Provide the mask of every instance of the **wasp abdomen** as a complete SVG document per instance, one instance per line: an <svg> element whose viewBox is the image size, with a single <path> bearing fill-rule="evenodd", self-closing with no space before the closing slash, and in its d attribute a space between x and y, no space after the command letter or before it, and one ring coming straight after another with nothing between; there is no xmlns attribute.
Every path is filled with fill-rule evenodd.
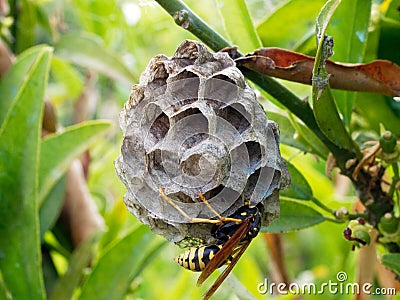
<svg viewBox="0 0 400 300"><path fill-rule="evenodd" d="M186 269L193 271L202 271L219 250L221 249L223 245L219 245L211 244L213 245L208 245L196 247L191 248L186 251L175 258L174 261L178 263L178 264Z"/></svg>

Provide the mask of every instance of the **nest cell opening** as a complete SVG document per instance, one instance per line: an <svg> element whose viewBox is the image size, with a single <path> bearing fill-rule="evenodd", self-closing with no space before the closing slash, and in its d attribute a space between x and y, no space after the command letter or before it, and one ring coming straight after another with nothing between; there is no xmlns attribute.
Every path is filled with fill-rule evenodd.
<svg viewBox="0 0 400 300"><path fill-rule="evenodd" d="M172 199L178 202L183 203L195 203L192 198L188 195L181 191L178 192L169 194L167 196ZM171 209L176 209L172 207L171 205Z"/></svg>
<svg viewBox="0 0 400 300"><path fill-rule="evenodd" d="M160 113L160 114L154 121L151 125L149 129L150 134L154 137L156 143L164 139L164 138L168 132L170 127L170 124L168 116L163 112Z"/></svg>
<svg viewBox="0 0 400 300"><path fill-rule="evenodd" d="M200 80L198 76L191 72L185 70L180 73L174 77L168 85L168 91L172 97L173 101L172 105L175 111L181 110L184 106L189 105L198 100L198 92L200 84Z"/></svg>
<svg viewBox="0 0 400 300"><path fill-rule="evenodd" d="M209 137L209 127L207 118L204 116L198 108L189 107L183 111L176 115L172 117L175 125L173 126L178 126L174 131L179 131L175 136L180 137L176 142L182 143L179 145L184 149L188 149L193 147L205 140Z"/></svg>
<svg viewBox="0 0 400 300"><path fill-rule="evenodd" d="M245 143L247 150L247 152L249 156L250 170L253 171L259 168L262 158L261 147L259 143L257 142L251 141L249 141Z"/></svg>
<svg viewBox="0 0 400 300"><path fill-rule="evenodd" d="M250 200L251 198L251 196L254 192L258 182L260 174L260 169L257 169L255 172L250 175L247 181L247 182L244 195L245 199Z"/></svg>
<svg viewBox="0 0 400 300"><path fill-rule="evenodd" d="M201 168L199 163L201 158L201 155L199 154L193 154L184 161L183 161L181 165L182 171L186 174L190 176L196 176L200 175L201 171Z"/></svg>
<svg viewBox="0 0 400 300"><path fill-rule="evenodd" d="M159 149L155 149L155 150L147 154L146 157L148 169L148 173L157 178L158 182L164 183L169 181L179 175L179 166L178 159L175 153L172 153L168 151L163 151Z"/></svg>
<svg viewBox="0 0 400 300"><path fill-rule="evenodd" d="M234 81L230 78L228 76L221 74L219 74L213 77L213 78L225 81L234 84L232 85L236 85Z"/></svg>
<svg viewBox="0 0 400 300"><path fill-rule="evenodd" d="M206 192L204 195L206 199L210 199L216 196L221 193L221 192L225 187L225 186L221 184L216 187Z"/></svg>
<svg viewBox="0 0 400 300"><path fill-rule="evenodd" d="M237 131L241 134L245 132L250 126L250 121L249 123L250 118L249 114L245 111L244 107L240 104L235 103L235 104L230 105L223 108L219 111L218 115L234 126Z"/></svg>

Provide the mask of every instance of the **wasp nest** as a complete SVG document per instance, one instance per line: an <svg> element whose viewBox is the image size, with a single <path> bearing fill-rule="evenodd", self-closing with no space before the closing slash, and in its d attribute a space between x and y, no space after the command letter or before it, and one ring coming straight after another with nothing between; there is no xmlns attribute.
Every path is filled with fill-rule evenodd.
<svg viewBox="0 0 400 300"><path fill-rule="evenodd" d="M188 218L160 196L159 188L191 218L215 218L215 214L199 199L199 193L203 194L214 209L223 216L230 215L243 205L246 198L253 205L263 202L263 227L279 215L278 191L289 183L289 176L279 150L279 133L277 124L267 118L253 91L245 81L243 76L227 53L210 53L203 44L192 41L184 41L171 59L161 54L153 58L140 78L140 83L133 86L130 97L121 113L120 120L124 136L121 153L115 163L117 173L128 189L124 199L129 210L144 224L148 224L155 233L162 235L171 241L183 244L194 239L203 243L212 242L209 223L189 223Z"/></svg>

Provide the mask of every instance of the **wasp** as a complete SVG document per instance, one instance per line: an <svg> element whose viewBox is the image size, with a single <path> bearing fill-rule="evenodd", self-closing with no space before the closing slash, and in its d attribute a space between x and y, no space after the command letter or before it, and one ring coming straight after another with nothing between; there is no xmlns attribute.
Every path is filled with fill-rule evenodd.
<svg viewBox="0 0 400 300"><path fill-rule="evenodd" d="M165 194L161 187L159 191L162 197L181 213L191 223L209 223L214 224L211 230L211 234L216 240L215 244L210 244L193 247L178 256L174 259L178 264L188 270L201 272L196 284L199 286L217 269L224 265L228 265L204 295L202 299L209 299L215 292L223 282L232 270L249 245L253 238L257 236L261 226L261 211L262 205L250 206L248 201L245 201L244 206L241 207L231 215L227 217L223 217L217 212L212 207L200 192L199 197L216 216L216 219L191 218L178 206L169 198Z"/></svg>

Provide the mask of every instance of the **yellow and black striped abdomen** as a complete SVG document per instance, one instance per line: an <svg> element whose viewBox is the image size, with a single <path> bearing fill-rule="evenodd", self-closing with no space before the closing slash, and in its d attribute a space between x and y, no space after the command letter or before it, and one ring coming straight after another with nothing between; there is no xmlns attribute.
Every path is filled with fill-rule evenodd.
<svg viewBox="0 0 400 300"><path fill-rule="evenodd" d="M213 257L222 247L222 245L204 245L206 246L193 247L178 256L173 260L186 269L193 271L202 271L210 261Z"/></svg>

